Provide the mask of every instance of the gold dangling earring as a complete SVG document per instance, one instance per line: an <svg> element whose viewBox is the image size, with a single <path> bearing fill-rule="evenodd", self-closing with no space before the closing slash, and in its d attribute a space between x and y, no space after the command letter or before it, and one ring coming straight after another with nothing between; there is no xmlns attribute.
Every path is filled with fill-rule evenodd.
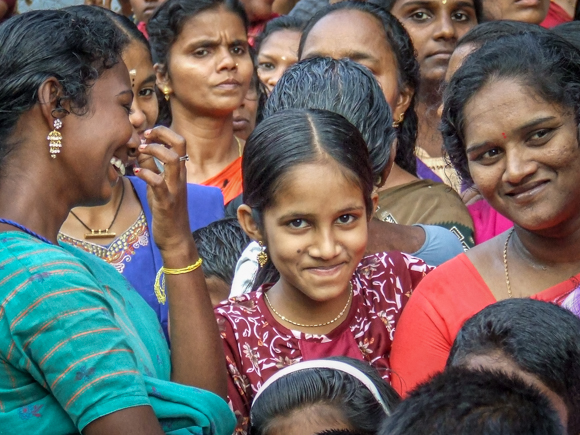
<svg viewBox="0 0 580 435"><path fill-rule="evenodd" d="M62 146L62 134L58 131L62 126L62 121L57 118L53 121L54 130L50 132L46 139L49 141L49 150L51 158L55 159L57 154L59 154L61 150L60 149Z"/></svg>
<svg viewBox="0 0 580 435"><path fill-rule="evenodd" d="M398 120L392 123L393 128L398 128L403 121L404 119L404 113L401 113Z"/></svg>
<svg viewBox="0 0 580 435"><path fill-rule="evenodd" d="M266 252L266 248L263 244L262 241L259 241L259 246L260 244L261 250L257 256L257 260L260 267L261 268L265 266L268 261L268 256Z"/></svg>
<svg viewBox="0 0 580 435"><path fill-rule="evenodd" d="M163 92L165 100L169 102L170 98L170 91L168 87L166 85L163 90Z"/></svg>

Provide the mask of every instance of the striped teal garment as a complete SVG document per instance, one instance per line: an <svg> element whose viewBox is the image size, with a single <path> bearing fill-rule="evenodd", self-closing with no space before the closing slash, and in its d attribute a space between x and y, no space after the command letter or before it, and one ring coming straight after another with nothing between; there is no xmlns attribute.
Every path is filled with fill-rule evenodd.
<svg viewBox="0 0 580 435"><path fill-rule="evenodd" d="M52 246L21 232L0 232L0 384L0 434L17 433L67 434L81 431L90 422L100 417L125 408L144 405L151 405L167 433L231 434L235 424L234 416L224 401L213 393L169 382L171 370L169 352L161 327L153 310L114 268L96 257L70 246Z"/></svg>

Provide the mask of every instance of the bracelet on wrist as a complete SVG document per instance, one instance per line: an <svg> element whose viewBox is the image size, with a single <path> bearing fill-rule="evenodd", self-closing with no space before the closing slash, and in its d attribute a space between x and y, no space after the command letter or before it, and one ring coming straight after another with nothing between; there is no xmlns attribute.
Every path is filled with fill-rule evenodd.
<svg viewBox="0 0 580 435"><path fill-rule="evenodd" d="M154 285L154 291L157 299L160 304L165 304L166 302L165 279L165 275L178 275L188 273L193 271L199 268L203 262L203 259L200 257L195 263L186 267L178 269L173 269L161 267L157 273Z"/></svg>

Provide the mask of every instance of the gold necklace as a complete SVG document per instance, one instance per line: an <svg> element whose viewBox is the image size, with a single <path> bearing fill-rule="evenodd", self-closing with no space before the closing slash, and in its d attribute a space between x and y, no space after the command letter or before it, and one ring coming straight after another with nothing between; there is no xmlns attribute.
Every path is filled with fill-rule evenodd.
<svg viewBox="0 0 580 435"><path fill-rule="evenodd" d="M239 156L240 158L243 154L243 149L240 141L238 137L236 136L233 137L237 140L238 150Z"/></svg>
<svg viewBox="0 0 580 435"><path fill-rule="evenodd" d="M280 319L296 326L309 328L326 326L336 322L344 315L351 302L353 294L353 290L352 283L350 283L349 290L349 297L345 306L339 314L333 319L327 322L313 325L308 325L295 322L287 318L276 311L272 305L268 297L266 292L263 294L265 301L268 306Z"/></svg>
<svg viewBox="0 0 580 435"><path fill-rule="evenodd" d="M504 246L503 255L504 268L508 295L510 299L513 298L509 277L508 267L507 254L508 244L511 237L513 233L514 229L512 228L508 235Z"/></svg>

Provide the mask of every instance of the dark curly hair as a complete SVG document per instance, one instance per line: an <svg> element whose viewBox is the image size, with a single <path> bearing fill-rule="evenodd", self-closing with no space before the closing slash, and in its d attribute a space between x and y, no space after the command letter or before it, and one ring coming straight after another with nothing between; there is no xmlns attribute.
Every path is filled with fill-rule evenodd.
<svg viewBox="0 0 580 435"><path fill-rule="evenodd" d="M469 170L464 137L465 118L464 111L465 107L478 92L491 81L505 79L517 80L546 101L573 110L578 121L580 109L580 52L571 44L550 31L508 36L489 42L466 58L463 64L453 76L444 93L444 106L441 127L445 148L452 164L466 183L473 184Z"/></svg>
<svg viewBox="0 0 580 435"><path fill-rule="evenodd" d="M316 109L332 111L343 116L360 131L368 147L375 182L377 185L391 157L391 148L396 136L396 130L392 126L393 121L390 108L376 79L367 68L349 59L338 60L326 57L317 57L301 61L287 69L267 100L263 115L267 117L282 110L293 109Z"/></svg>
<svg viewBox="0 0 580 435"><path fill-rule="evenodd" d="M0 25L0 107L0 137L4 139L0 144L0 162L12 151L15 145L10 138L20 117L38 103L38 89L48 78L55 77L61 86L60 102L67 100L74 115L84 115L90 100L90 90L95 82L105 70L112 68L119 60L127 39L109 19L96 17L89 19L70 11L60 10L40 10L25 13L14 17Z"/></svg>
<svg viewBox="0 0 580 435"><path fill-rule="evenodd" d="M398 85L400 90L407 85L414 93L409 106L405 113L404 121L400 125L397 131L398 145L395 163L403 169L416 176L416 165L415 150L418 127L418 118L414 108L420 80L419 64L416 59L414 47L408 34L399 21L384 8L367 2L355 1L343 1L326 7L318 12L308 23L303 32L299 48L299 56L301 60L305 43L311 30L324 17L336 11L343 10L353 10L368 13L379 21L383 27L385 34L385 38L396 58L399 81Z"/></svg>

